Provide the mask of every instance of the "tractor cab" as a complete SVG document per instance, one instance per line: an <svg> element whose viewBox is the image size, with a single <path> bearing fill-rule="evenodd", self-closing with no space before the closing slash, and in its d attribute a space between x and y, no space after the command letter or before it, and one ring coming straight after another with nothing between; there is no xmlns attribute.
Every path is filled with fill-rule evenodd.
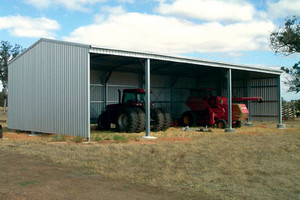
<svg viewBox="0 0 300 200"><path fill-rule="evenodd" d="M143 89L124 89L123 92L122 103L120 100L120 96L119 97L119 103L125 105L141 106L145 104L145 90ZM150 90L150 93L152 93L152 90ZM120 92L119 94L120 95Z"/></svg>

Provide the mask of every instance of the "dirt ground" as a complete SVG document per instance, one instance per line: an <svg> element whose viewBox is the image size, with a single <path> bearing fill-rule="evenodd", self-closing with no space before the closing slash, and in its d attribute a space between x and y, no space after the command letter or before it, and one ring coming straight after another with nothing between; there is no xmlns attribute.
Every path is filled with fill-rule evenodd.
<svg viewBox="0 0 300 200"><path fill-rule="evenodd" d="M84 200L92 199L111 200L115 199L130 200L155 200L164 200L189 199L189 198L177 193L165 191L154 187L133 185L125 182L122 182L106 178L99 175L87 175L83 173L78 169L64 168L54 164L45 163L40 160L30 157L11 152L6 152L0 151L0 200L18 200L37 199L41 200L66 199L77 199Z"/></svg>

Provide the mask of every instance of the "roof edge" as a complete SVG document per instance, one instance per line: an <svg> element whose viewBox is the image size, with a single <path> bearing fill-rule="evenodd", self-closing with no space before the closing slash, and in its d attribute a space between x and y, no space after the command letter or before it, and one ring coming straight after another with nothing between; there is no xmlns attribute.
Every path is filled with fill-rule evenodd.
<svg viewBox="0 0 300 200"><path fill-rule="evenodd" d="M14 58L8 62L8 65L12 64L12 63L24 54L37 45L41 42L43 38L40 39L33 44L27 48L21 53Z"/></svg>
<svg viewBox="0 0 300 200"><path fill-rule="evenodd" d="M61 41L53 39L44 38L40 38L40 39L26 49L21 53L14 58L8 62L8 65L12 63L20 57L31 49L38 45L39 43L43 42L47 42L61 44L69 45L74 46L82 47L90 49L91 45L89 45L77 43L65 41Z"/></svg>

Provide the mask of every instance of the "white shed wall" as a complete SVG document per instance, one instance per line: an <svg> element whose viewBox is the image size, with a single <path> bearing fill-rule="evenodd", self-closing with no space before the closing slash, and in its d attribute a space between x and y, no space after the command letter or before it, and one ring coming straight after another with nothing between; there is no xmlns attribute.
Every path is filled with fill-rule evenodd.
<svg viewBox="0 0 300 200"><path fill-rule="evenodd" d="M76 136L89 137L90 126L89 113L89 106L90 102L89 91L89 46L85 45L77 45L70 43L62 43L50 40L42 39L33 46L22 54L11 63L9 64L8 71L8 128L13 129L48 133L63 134Z"/></svg>

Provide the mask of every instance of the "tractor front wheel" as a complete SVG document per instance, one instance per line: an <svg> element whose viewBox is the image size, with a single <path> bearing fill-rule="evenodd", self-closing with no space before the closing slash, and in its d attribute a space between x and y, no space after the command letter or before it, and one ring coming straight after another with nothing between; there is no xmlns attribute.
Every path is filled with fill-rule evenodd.
<svg viewBox="0 0 300 200"><path fill-rule="evenodd" d="M138 124L138 116L135 110L131 108L124 108L126 109L122 109L122 111L118 114L117 119L116 127L119 132L127 132L129 133L136 132L136 131Z"/></svg>

